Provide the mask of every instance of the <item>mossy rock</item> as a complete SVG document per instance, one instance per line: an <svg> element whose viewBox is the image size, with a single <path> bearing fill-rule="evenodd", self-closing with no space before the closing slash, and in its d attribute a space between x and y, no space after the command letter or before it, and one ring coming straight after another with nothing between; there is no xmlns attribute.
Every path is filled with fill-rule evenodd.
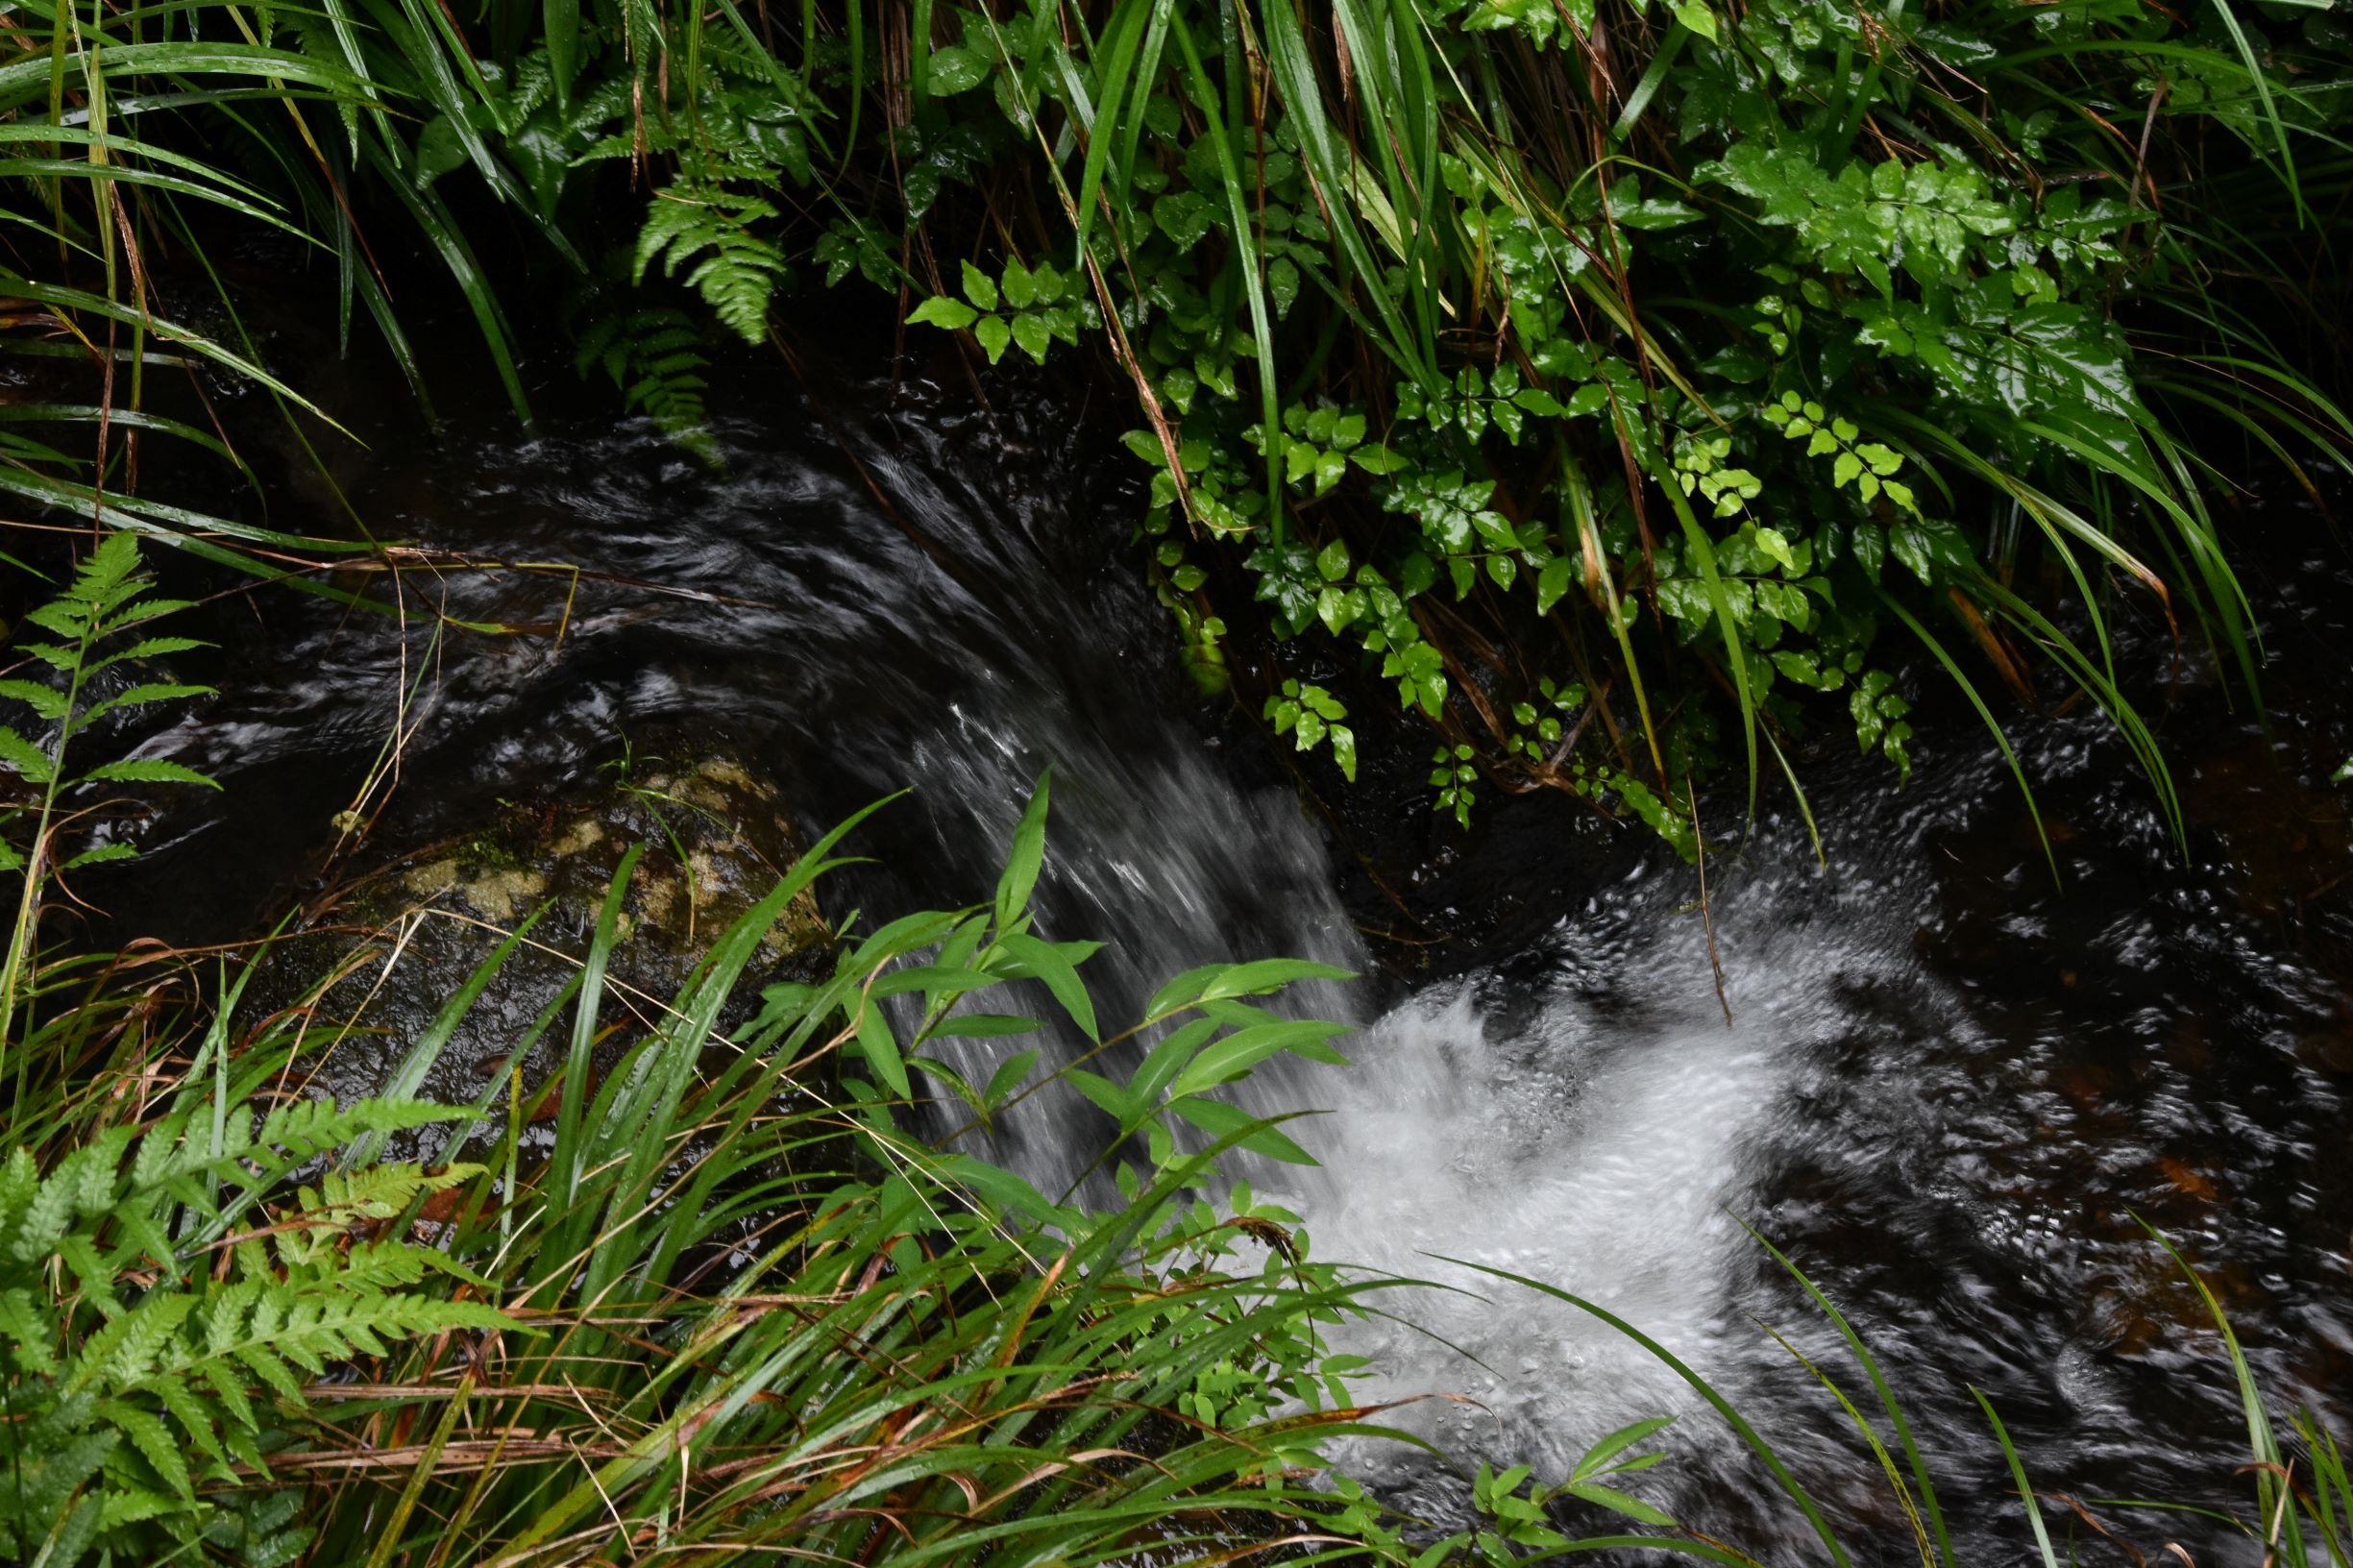
<svg viewBox="0 0 2353 1568"><path fill-rule="evenodd" d="M321 1080L342 1096L375 1092L394 1084L445 1010L507 939L522 933L513 951L456 1022L418 1087L429 1097L457 1102L480 1098L515 1061L522 1070L513 1088L539 1115L538 1090L569 1048L574 1016L569 1003L550 1014L590 945L599 916L622 861L633 845L643 849L623 897L595 1052L600 1069L650 1030L711 944L773 890L801 846L773 787L727 757L612 772L574 798L507 807L478 829L429 844L342 884L309 910L301 931L272 957L260 996L282 1007L327 973L339 974L315 1005L322 1024L351 1026L321 1066ZM747 992L772 980L816 978L834 940L811 892L803 890L769 928L746 972Z"/></svg>

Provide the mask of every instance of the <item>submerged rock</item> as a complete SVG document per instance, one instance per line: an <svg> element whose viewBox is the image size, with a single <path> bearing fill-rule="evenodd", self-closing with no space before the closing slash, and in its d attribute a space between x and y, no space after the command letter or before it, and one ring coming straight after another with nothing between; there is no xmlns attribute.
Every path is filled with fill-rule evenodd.
<svg viewBox="0 0 2353 1568"><path fill-rule="evenodd" d="M618 917L595 1053L601 1068L650 1029L712 944L776 887L801 847L773 785L722 755L686 765L644 764L606 771L596 788L567 800L509 805L477 831L432 843L341 885L313 906L267 964L259 993L275 1006L309 1005L331 1045L317 1068L321 1083L347 1097L395 1086L451 1102L478 1099L516 1063L524 1111L570 1046L574 1009L556 1005L591 943L599 916L625 855L641 846ZM764 934L745 975L747 995L768 980L815 978L833 938L811 892L803 889ZM447 1017L485 965L511 937L516 946L456 1017Z"/></svg>

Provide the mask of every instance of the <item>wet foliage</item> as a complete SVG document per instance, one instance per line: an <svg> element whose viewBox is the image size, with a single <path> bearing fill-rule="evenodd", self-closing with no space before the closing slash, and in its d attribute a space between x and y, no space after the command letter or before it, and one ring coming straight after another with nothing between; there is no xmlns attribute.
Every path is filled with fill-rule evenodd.
<svg viewBox="0 0 2353 1568"><path fill-rule="evenodd" d="M1463 821L1485 791L1560 790L1609 803L1696 855L1695 782L1728 771L1751 803L1807 734L1838 729L1904 777L1921 677L1954 681L1987 723L2077 687L2109 710L2171 808L2167 766L2112 657L2117 615L2163 617L2260 699L2230 532L2240 476L2266 465L2300 478L2353 435L2331 396L2341 354L2346 27L2333 7L2208 1L2180 12L2093 3L1851 12L1812 0L1351 3L1315 16L1284 0L1226 12L1158 0L988 7L678 8L650 0L452 11L407 0L310 13L200 6L31 21L0 108L25 247L1 283L24 305L5 333L30 379L0 485L251 570L375 545L302 539L140 494L138 442L153 434L230 453L202 409L203 376L241 380L303 409L290 367L265 365L220 255L243 232L331 276L344 332L364 316L430 394L389 294L396 271L443 270L456 282L515 410L530 411L522 359L555 347L706 458L713 358L726 339L765 343L836 286L895 293L916 346L944 331L977 361L1070 355L1133 391L1140 559L1205 684L1224 686L1235 627L1291 650L1247 705L1353 776L1351 703L1394 702L1445 747L1432 803ZM199 376L197 404L157 387L166 371ZM95 426L92 458L46 436Z"/></svg>

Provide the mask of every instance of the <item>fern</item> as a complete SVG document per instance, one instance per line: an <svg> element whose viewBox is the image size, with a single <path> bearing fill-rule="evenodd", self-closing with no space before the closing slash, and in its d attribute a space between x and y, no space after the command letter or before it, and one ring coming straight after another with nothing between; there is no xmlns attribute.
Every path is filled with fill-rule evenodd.
<svg viewBox="0 0 2353 1568"><path fill-rule="evenodd" d="M189 607L185 601L150 597L135 535L116 530L83 558L63 594L25 614L22 626L50 634L55 642L19 637L12 650L55 673L55 680L0 679L0 697L27 707L47 732L40 744L7 724L0 724L0 763L34 789L32 804L0 812L0 872L21 873L21 889L0 972L0 1056L4 1058L35 951L44 893L54 876L80 867L126 858L135 852L128 843L109 841L61 860L54 842L62 829L64 796L82 786L96 783L190 784L217 788L213 780L183 765L159 758L132 758L102 764L77 776L65 765L69 743L101 720L128 710L208 694L211 688L170 682L136 682L110 696L98 695L92 681L113 666L205 646L190 638L146 636L104 654L101 649L161 616ZM28 815L33 830L21 846L4 831ZM25 1064L18 1062L19 1092Z"/></svg>
<svg viewBox="0 0 2353 1568"><path fill-rule="evenodd" d="M769 304L776 288L789 278L790 268L776 245L750 233L750 225L778 217L778 209L767 200L711 184L677 184L657 193L637 240L631 281L641 284L649 266L661 259L665 276L674 278L692 262L683 282L699 291L720 320L748 342L759 343L766 335Z"/></svg>
<svg viewBox="0 0 2353 1568"><path fill-rule="evenodd" d="M220 1134L184 1115L95 1135L41 1174L32 1154L20 1148L0 1164L0 1358L10 1369L11 1440L0 1483L0 1556L69 1564L94 1551L139 1560L197 1543L247 1560L285 1561L303 1543L288 1515L239 1498L244 1513L226 1513L205 1483L250 1483L313 1379L418 1336L516 1327L494 1308L413 1288L440 1276L481 1283L460 1264L427 1247L354 1237L478 1172L394 1164L328 1172L287 1195L265 1223L239 1239L222 1234L257 1193L283 1192L286 1173L350 1141L462 1115L448 1108L404 1102L297 1101L262 1114L233 1106Z"/></svg>
<svg viewBox="0 0 2353 1568"><path fill-rule="evenodd" d="M708 437L702 435L707 361L700 349L700 335L684 312L669 307L650 307L595 319L578 339L575 364L583 376L600 365L622 392L625 406L650 417L664 434L707 457Z"/></svg>

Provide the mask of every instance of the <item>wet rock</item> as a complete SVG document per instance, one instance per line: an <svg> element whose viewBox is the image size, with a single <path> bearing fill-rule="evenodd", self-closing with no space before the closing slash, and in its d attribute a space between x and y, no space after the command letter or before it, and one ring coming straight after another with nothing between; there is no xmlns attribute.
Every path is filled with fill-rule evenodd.
<svg viewBox="0 0 2353 1568"><path fill-rule="evenodd" d="M417 1088L431 1098L476 1100L520 1064L519 1093L527 1115L536 1112L537 1090L569 1049L574 1011L562 995L592 942L598 918L625 855L641 846L619 914L595 1054L601 1068L652 1028L709 947L776 886L801 847L772 785L720 755L682 765L645 763L606 771L594 788L565 800L508 805L477 831L426 845L346 882L308 910L300 931L275 951L257 989L267 1006L309 1005L331 1044L317 1070L339 1095L373 1092L414 1073L414 1058L432 1053ZM803 890L769 928L746 972L746 994L768 980L815 978L832 936L811 892ZM480 969L511 937L516 947L456 1017L445 1018Z"/></svg>

